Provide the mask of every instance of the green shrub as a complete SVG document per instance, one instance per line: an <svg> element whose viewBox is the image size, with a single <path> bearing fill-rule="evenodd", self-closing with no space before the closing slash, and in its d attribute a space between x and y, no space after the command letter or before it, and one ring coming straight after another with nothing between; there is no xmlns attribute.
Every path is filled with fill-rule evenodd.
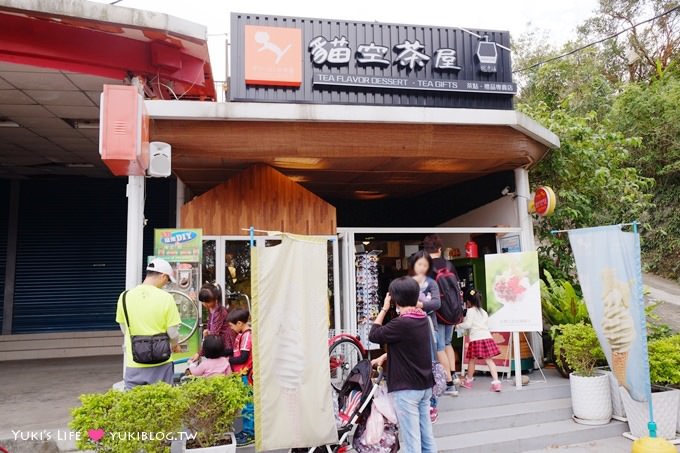
<svg viewBox="0 0 680 453"><path fill-rule="evenodd" d="M157 383L152 385L138 386L127 392L111 390L103 394L81 395L82 406L72 410L71 429L80 433L77 445L79 449L87 449L99 452L136 453L140 451L155 452L170 452L170 442L165 438L181 431L182 415L186 410L184 403L180 396L180 389L164 383ZM106 435L98 441L90 440L87 430L102 429Z"/></svg>
<svg viewBox="0 0 680 453"><path fill-rule="evenodd" d="M218 445L222 442L225 433L233 431L233 422L246 404L252 400L252 389L241 382L241 376L233 374L225 377L195 378L181 386L182 406L187 408L182 417L183 424L191 432L196 434L195 443L201 448Z"/></svg>
<svg viewBox="0 0 680 453"><path fill-rule="evenodd" d="M71 411L72 419L69 427L80 434L76 444L79 449L110 453L169 452L172 438L180 439L179 432L187 429L196 435L195 444L200 447L219 445L226 433L233 430L233 422L245 405L252 400L251 388L242 383L238 374L224 377L196 378L178 387L162 383L136 387L126 392L110 390L102 394L86 394L79 397L82 405ZM98 441L91 440L87 431L102 429L106 435Z"/></svg>
<svg viewBox="0 0 680 453"><path fill-rule="evenodd" d="M581 376L593 376L598 362L604 360L605 357L594 329L591 325L581 322L576 324L563 324L558 326L554 326L551 330L554 334L557 330L560 333L555 336L555 351L561 351L569 367L573 369L575 373Z"/></svg>
<svg viewBox="0 0 680 453"><path fill-rule="evenodd" d="M680 333L673 336L650 341L648 344L650 373L650 378L652 383L656 384L677 386L680 385Z"/></svg>
<svg viewBox="0 0 680 453"><path fill-rule="evenodd" d="M543 270L546 281L541 280L541 300L543 317L547 325L552 326L556 326L564 324L575 324L581 322L589 322L589 317L586 305L581 297L579 297L570 281L560 279L556 281L547 270Z"/></svg>

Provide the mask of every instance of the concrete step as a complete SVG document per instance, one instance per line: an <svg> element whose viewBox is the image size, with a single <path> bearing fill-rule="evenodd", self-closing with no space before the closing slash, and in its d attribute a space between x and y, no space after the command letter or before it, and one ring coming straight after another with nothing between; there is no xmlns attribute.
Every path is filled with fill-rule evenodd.
<svg viewBox="0 0 680 453"><path fill-rule="evenodd" d="M75 332L32 334L0 335L0 361L7 361L82 357L99 357L107 355L122 356L122 349L123 337L121 331L118 329L107 331Z"/></svg>
<svg viewBox="0 0 680 453"><path fill-rule="evenodd" d="M555 445L565 445L618 436L627 430L627 425L621 422L613 421L606 425L596 426L579 425L570 419L522 426L499 429L490 424L483 432L474 432L437 438L437 444L439 452L447 452L486 453L501 452L505 453L522 452L545 448Z"/></svg>
<svg viewBox="0 0 680 453"><path fill-rule="evenodd" d="M440 412L439 420L433 427L436 438L468 433L489 431L490 426L494 429L511 428L535 424L538 419L543 423L570 419L572 413L570 397L543 401L534 401L526 403L503 405L492 408L487 407Z"/></svg>
<svg viewBox="0 0 680 453"><path fill-rule="evenodd" d="M439 398L438 408L443 411L489 407L495 407L501 405L517 404L556 399L571 398L569 380L564 378L551 376L546 383L540 382L531 383L518 389L511 383L503 380L503 390L499 393L489 391L491 379L486 377L479 377L475 379L475 383L472 389L459 388L459 397L453 397L444 395Z"/></svg>

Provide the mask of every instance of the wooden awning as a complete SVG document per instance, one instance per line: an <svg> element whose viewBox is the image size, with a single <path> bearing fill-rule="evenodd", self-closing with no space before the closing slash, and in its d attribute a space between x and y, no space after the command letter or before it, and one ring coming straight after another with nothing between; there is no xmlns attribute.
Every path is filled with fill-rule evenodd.
<svg viewBox="0 0 680 453"><path fill-rule="evenodd" d="M481 176L520 167L529 167L542 158L551 146L558 146L559 141L546 130L535 127L524 130L517 124L496 119L485 124L465 124L444 121L428 122L406 117L400 121L385 121L385 117L372 121L362 118L361 109L389 113L389 107L298 106L298 118L276 113L277 108L281 113L290 106L275 106L269 111L262 105L260 118L253 113L237 112L246 108L235 103L222 104L223 108L232 108L231 115L226 117L199 115L195 106L184 111L184 117L162 114L153 102L146 104L154 120L151 135L153 140L172 144L172 171L196 193L203 193L256 162L270 165L326 199L348 198L371 199L421 194ZM332 117L325 118L317 111L323 107L344 110L347 115L344 121ZM316 118L305 115L304 109L316 110ZM537 131L546 133L553 142L537 136ZM411 107L397 108L412 117ZM481 111L490 119L496 111ZM518 112L501 112L510 119ZM450 109L424 109L429 110L444 110L450 115Z"/></svg>

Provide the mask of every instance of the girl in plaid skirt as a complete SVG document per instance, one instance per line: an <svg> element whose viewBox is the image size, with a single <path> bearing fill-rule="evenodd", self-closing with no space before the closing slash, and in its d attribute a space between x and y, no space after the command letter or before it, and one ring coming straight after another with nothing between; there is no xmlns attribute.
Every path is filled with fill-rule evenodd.
<svg viewBox="0 0 680 453"><path fill-rule="evenodd" d="M500 352L488 328L488 315L486 311L481 308L481 296L476 290L472 289L464 295L467 308L467 312L464 321L456 327L459 329L465 329L469 331L468 335L470 340L465 356L469 362L466 376L460 386L471 389L473 384L476 361L479 359L484 360L492 376L493 380L491 386L491 390L495 392L501 392L501 383L498 378L497 370L492 358L500 354Z"/></svg>

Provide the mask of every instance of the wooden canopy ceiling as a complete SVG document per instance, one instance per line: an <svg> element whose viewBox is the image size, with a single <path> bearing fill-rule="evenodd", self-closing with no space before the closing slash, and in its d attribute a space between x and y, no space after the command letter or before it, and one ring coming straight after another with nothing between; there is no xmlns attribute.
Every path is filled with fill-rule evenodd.
<svg viewBox="0 0 680 453"><path fill-rule="evenodd" d="M532 165L546 153L547 147L509 126L480 126L417 124L329 122L157 120L152 125L151 139L172 144L172 167L177 176L197 194L201 194L255 163L264 163L275 168L325 199L351 198L360 199L374 199L421 194L496 172Z"/></svg>

